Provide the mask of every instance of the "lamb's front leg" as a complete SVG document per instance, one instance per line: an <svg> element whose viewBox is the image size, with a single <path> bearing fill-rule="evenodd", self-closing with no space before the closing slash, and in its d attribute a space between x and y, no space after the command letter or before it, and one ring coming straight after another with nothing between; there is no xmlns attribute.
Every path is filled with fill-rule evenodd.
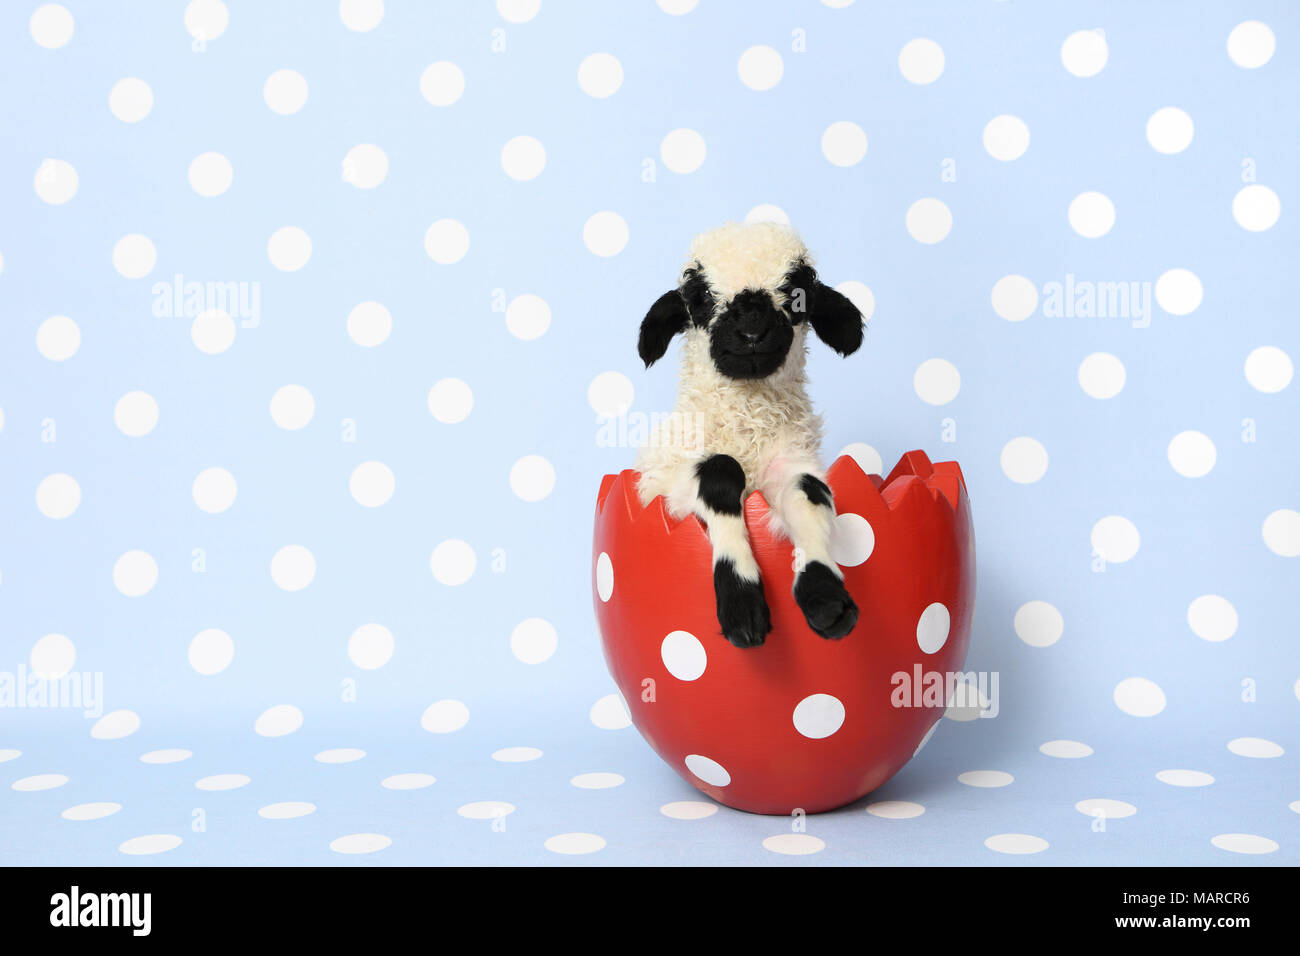
<svg viewBox="0 0 1300 956"><path fill-rule="evenodd" d="M805 466L781 465L772 470L762 490L784 525L799 558L793 590L794 597L811 630L825 638L839 639L851 632L858 621L858 608L843 584L843 574L830 554L830 539L835 513L831 491L820 475L820 469L811 462Z"/></svg>
<svg viewBox="0 0 1300 956"><path fill-rule="evenodd" d="M747 480L742 467L732 456L716 454L700 461L695 467L696 488L695 513L705 522L713 551L713 573L717 615L722 633L736 648L762 645L771 629L770 614L763 592L758 566L753 555L743 517L743 498Z"/></svg>

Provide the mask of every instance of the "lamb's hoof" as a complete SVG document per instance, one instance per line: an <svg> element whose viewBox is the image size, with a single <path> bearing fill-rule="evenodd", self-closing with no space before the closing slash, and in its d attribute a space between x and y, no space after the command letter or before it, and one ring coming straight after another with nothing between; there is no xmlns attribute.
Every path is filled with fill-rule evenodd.
<svg viewBox="0 0 1300 956"><path fill-rule="evenodd" d="M716 563L714 569L714 578L717 614L722 633L731 644L739 648L762 646L771 630L770 615L760 580L750 581L738 575L730 561L723 560Z"/></svg>
<svg viewBox="0 0 1300 956"><path fill-rule="evenodd" d="M794 596L810 628L823 638L840 639L852 631L858 620L858 608L846 590L841 579L826 565L820 562L810 562L797 576L794 587Z"/></svg>

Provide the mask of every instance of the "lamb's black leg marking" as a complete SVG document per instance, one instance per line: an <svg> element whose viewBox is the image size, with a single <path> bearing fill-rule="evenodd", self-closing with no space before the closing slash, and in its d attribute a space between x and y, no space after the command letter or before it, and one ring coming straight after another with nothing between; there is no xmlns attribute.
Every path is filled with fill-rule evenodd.
<svg viewBox="0 0 1300 956"><path fill-rule="evenodd" d="M719 453L703 460L695 467L698 482L696 510L706 523L713 551L716 610L722 634L736 647L750 647L762 645L771 629L770 615L764 596L758 568L750 547L743 519L743 501L746 479L742 466L733 458Z"/></svg>
<svg viewBox="0 0 1300 956"><path fill-rule="evenodd" d="M794 595L796 602L804 614L809 627L823 638L836 639L843 637L852 631L858 620L858 608L846 590L842 581L827 564L817 561L808 563L796 577L794 588Z"/></svg>

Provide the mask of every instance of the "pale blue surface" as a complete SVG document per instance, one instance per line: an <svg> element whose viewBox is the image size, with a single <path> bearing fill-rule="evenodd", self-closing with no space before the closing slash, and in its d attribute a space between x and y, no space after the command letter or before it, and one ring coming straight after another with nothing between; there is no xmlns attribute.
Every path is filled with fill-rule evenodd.
<svg viewBox="0 0 1300 956"><path fill-rule="evenodd" d="M68 3L77 31L63 49L42 50L27 31L34 1L0 10L0 409L0 670L15 671L44 633L68 635L80 670L103 672L108 710L133 710L142 727L122 740L95 740L79 712L0 710L0 748L23 752L0 766L0 863L210 863L1271 864L1300 862L1300 685L1296 614L1300 564L1267 548L1260 527L1271 512L1298 508L1296 385L1265 395L1242 374L1247 353L1268 344L1300 358L1295 308L1299 8L1289 2L1091 3L727 4L713 0L678 18L649 3L545 3L531 22L510 24L491 5L388 3L382 23L368 34L345 29L334 3L232 3L226 33L194 53L179 4ZM868 802L807 822L827 848L811 857L778 857L760 845L790 823L727 811L690 823L661 816L660 805L695 796L630 729L598 730L587 713L612 687L600 656L589 595L590 521L600 475L631 465L633 450L597 447L588 383L606 370L629 377L638 411L667 409L675 386L671 361L644 373L633 351L637 321L673 278L691 235L766 202L779 205L802 232L828 281L868 284L877 304L863 352L845 362L814 348L813 395L828 418L827 452L865 440L891 462L914 446L963 465L973 502L981 562L970 669L1001 672L1000 717L943 725L923 753ZM1170 268L1191 269L1204 285L1204 302L1181 318L1154 306L1149 329L1123 319L999 318L989 300L999 277L1153 282ZM217 356L195 349L186 319L154 318L150 286L179 272L194 280L261 282L261 323ZM697 129L709 150L698 171L642 182L642 164L677 127ZM1277 225L1248 233L1231 216L1245 158L1282 201ZM1093 572L1090 529L1112 513L1132 520L1142 537L1134 559ZM554 317L542 338L518 340L492 306L494 290L543 296ZM1188 628L1187 604L1201 594L1225 595L1241 620L1229 641L1208 643ZM1229 31L1248 18L1270 24L1278 51L1261 69L1240 69L1225 53ZM1059 643L1039 649L1017 639L1012 616L1031 599L1055 604L1066 623ZM1104 27L1110 60L1088 80L1064 70L1059 47L1071 32ZM1099 350L1121 357L1128 382L1115 399L1088 398L1075 377L1082 358ZM1214 440L1218 463L1200 479L1175 474L1165 454L1171 437L1191 428ZM443 539L464 538L479 554L475 576L454 589L433 580L429 552ZM1043 443L1051 464L1037 483L1012 483L998 464L1004 443L1023 434ZM392 629L397 651L383 668L363 672L348 660L348 635L370 620ZM947 67L935 84L914 86L897 69L900 47L922 35L942 45ZM1066 219L1072 197L1103 191L1118 211L1114 228L1099 240L1077 236ZM1147 117L1172 104L1195 120L1190 148L1162 156L1145 139ZM929 195L947 203L955 226L938 245L916 243L903 227L908 206ZM1017 114L1031 130L1029 151L1011 163L991 159L980 141L986 122ZM856 121L870 139L863 162L841 169L821 155L821 131L836 120ZM187 663L188 642L205 627L230 633L236 656L220 675L201 677ZM462 424L441 425L425 405L430 385L449 376L471 384L475 408ZM390 160L386 182L365 192L342 180L342 157L357 143L379 144ZM204 514L190 497L193 476L212 465L234 473L239 497L225 514ZM440 267L423 250L424 230L444 216L464 222L472 241L463 261ZM129 439L114 426L114 403L133 388L153 394L162 413L150 435ZM591 52L614 53L626 78L612 98L594 100L577 86L577 65ZM303 431L282 431L267 412L272 393L293 382L312 390L316 415ZM74 475L83 495L75 515L55 522L37 511L34 489L50 473ZM781 50L785 76L767 93L741 85L736 59L755 43ZM921 401L912 373L933 356L960 369L961 393L942 408ZM366 510L347 491L353 467L381 460L397 475L392 501ZM305 75L311 92L301 112L280 117L261 98L266 76L283 67ZM294 542L315 553L315 582L293 594L272 583L271 555ZM114 590L113 562L134 548L158 559L158 585L138 599ZM420 96L420 73L438 59L456 62L468 81L462 99L439 109ZM212 149L231 160L234 184L218 198L201 198L186 183L190 160ZM558 651L536 666L511 655L510 631L531 616L555 625ZM628 221L628 247L606 260L583 247L583 222L608 208ZM348 338L348 311L373 298L393 313L392 338L370 350ZM1168 704L1155 718L1130 717L1111 701L1117 682L1137 675L1158 683ZM555 491L532 504L511 493L511 464L535 453L554 464ZM112 268L113 243L129 232L151 237L158 261L147 279L125 279ZM545 144L546 169L530 183L506 178L500 147L522 133ZM33 345L39 323L61 313L82 329L77 355L51 363ZM70 161L81 183L67 205L43 203L32 186L43 158ZM109 89L129 75L150 83L153 112L131 126L109 112ZM310 234L313 256L298 273L272 267L266 240L286 224ZM420 714L444 697L464 701L471 720L454 734L427 734ZM1090 797L1128 801L1139 811L1098 833L1074 804ZM259 713L286 702L303 710L303 729L275 739L253 733ZM608 846L589 857L555 856L542 842L568 831L600 834ZM1001 833L1033 833L1051 846L1035 856L1003 856L982 843ZM1221 851L1209 839L1223 833L1255 833L1281 845L1263 857ZM351 833L384 833L392 846L365 857L334 854L329 841ZM159 856L127 857L118 844L144 834L178 834L183 844ZM502 833L455 810L482 799L515 804ZM95 800L121 803L121 813L86 823L60 819L63 809ZM879 798L922 803L921 817L881 820L862 809ZM1236 756L1227 742L1260 736L1287 750L1273 760ZM257 808L296 799L319 807L301 820L263 821ZM1176 767L1214 775L1207 788L1171 788L1153 776ZM1093 756L1063 761L1037 751L1057 737L1089 743ZM1000 790L965 787L957 773L1006 770L1016 781ZM623 786L587 792L567 782L588 770L622 773ZM379 780L417 770L439 778L429 789L391 792ZM249 786L215 794L194 789L198 778L246 773ZM12 782L46 772L69 777L59 789L19 793ZM541 760L505 765L490 755L503 746L539 747ZM366 750L357 763L322 766L312 755L339 746ZM138 755L173 746L194 751L183 763L147 766ZM207 550L207 572L190 572L192 548ZM340 702L344 680L356 680L358 701Z"/></svg>

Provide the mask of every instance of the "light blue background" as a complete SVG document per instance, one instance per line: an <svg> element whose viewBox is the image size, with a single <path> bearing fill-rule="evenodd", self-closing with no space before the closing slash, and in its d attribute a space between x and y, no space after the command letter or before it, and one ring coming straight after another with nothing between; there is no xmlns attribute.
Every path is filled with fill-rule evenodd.
<svg viewBox="0 0 1300 956"><path fill-rule="evenodd" d="M1298 508L1296 384L1270 395L1250 387L1242 363L1260 345L1300 356L1292 280L1296 261L1298 9L1290 2L1113 2L721 3L671 17L651 2L546 2L530 22L508 23L490 3L389 3L372 32L347 30L332 2L231 3L227 30L195 53L178 3L67 3L77 27L66 47L43 50L27 29L35 3L6 2L0 12L0 409L0 669L14 671L44 633L65 633L77 647L76 669L103 672L108 709L136 712L141 729L119 740L96 740L77 711L0 711L0 748L22 751L0 767L0 862L28 864L238 863L1269 864L1300 861L1297 599L1298 563L1267 548L1260 527L1272 511ZM600 372L621 372L635 387L634 412L671 407L674 363L641 370L632 344L644 309L671 284L693 233L775 203L802 233L828 282L865 282L877 303L863 351L847 361L813 348L812 393L828 420L827 452L866 441L891 463L911 447L961 462L971 491L979 546L979 587L969 668L1002 674L999 718L945 722L918 758L866 802L807 822L826 849L809 857L780 857L761 846L790 823L724 810L698 822L669 820L658 807L695 796L635 734L593 726L588 710L613 688L600 655L590 598L590 523L600 475L632 465L633 449L599 447L587 386ZM989 296L1000 277L1152 282L1173 267L1198 275L1205 298L1185 317L1155 308L1149 329L1123 319L999 318ZM191 279L261 283L261 322L218 356L194 348L187 319L154 317L150 286L179 272ZM1249 233L1231 215L1246 158L1282 202L1276 226ZM1110 514L1126 516L1142 535L1136 557L1095 573L1089 532ZM493 304L495 291L544 297L554 318L540 339L516 339ZM1241 620L1231 639L1212 644L1190 631L1186 608L1200 594L1226 596ZM1270 24L1278 51L1261 69L1241 69L1226 54L1229 31L1249 18ZM1102 350L1123 360L1128 383L1112 400L1090 399L1075 377L1082 358ZM1184 153L1161 155L1145 140L1147 117L1168 105L1191 115L1196 135ZM1070 33L1104 28L1110 59L1091 79L1067 73L1059 49ZM1040 440L1051 462L1041 481L1014 484L999 467L1003 445L1019 435ZM1116 225L1098 240L1075 234L1065 215L1072 198L1093 189L1114 201ZM1188 429L1210 436L1216 466L1195 480L1175 473L1165 454L1171 437ZM459 588L438 584L428 569L432 548L452 537L474 546L478 570ZM393 469L397 492L382 508L364 509L348 495L351 470L372 459ZM991 158L980 138L989 119L1009 112L1030 128L1029 150L1011 163ZM312 549L318 574L304 591L287 593L271 581L270 557L288 543ZM1060 609L1064 636L1044 649L1020 641L1011 622L1031 599ZM225 514L204 514L190 496L194 475L216 465L236 476L239 497ZM366 672L348 660L348 635L373 620L396 635L391 662ZM822 156L821 132L840 119L858 123L870 141L864 160L842 169ZM76 514L56 522L37 511L34 489L50 473L72 474L83 492ZM393 315L392 337L374 349L350 340L345 318L363 300L381 301ZM301 112L281 117L262 101L265 78L281 67L300 71L311 91ZM513 495L508 474L522 455L544 455L556 472L554 492L537 503ZM234 663L206 678L186 661L192 636L215 626L233 637ZM284 384L306 385L317 403L307 428L285 432L269 416L270 396ZM939 408L912 389L917 366L938 356L959 368L961 393ZM157 558L158 584L139 599L114 590L113 562L132 548ZM511 655L511 629L532 616L555 625L558 650L537 666ZM945 241L921 245L903 227L910 204L940 197L955 220ZM583 224L601 209L621 214L631 237L619 255L601 259L583 245ZM390 172L373 191L343 181L341 159L358 142L382 146ZM897 55L916 36L936 40L947 64L933 85L905 81ZM1156 682L1168 700L1157 717L1130 717L1111 700L1117 682L1136 675ZM420 74L435 60L454 61L467 78L463 97L440 109L420 96ZM227 156L235 174L226 194L203 199L186 182L191 159L210 150ZM474 411L456 426L430 416L427 390L448 376L472 386ZM736 60L758 43L781 51L785 75L765 93L741 84ZM662 137L685 126L707 142L704 165L683 176L658 161ZM133 439L114 427L115 401L137 388L158 400L158 427ZM113 244L128 232L148 235L158 252L149 277L127 280L112 267ZM500 148L521 133L545 144L546 169L529 183L505 176ZM128 125L109 112L109 91L121 77L142 77L155 95L150 115ZM425 255L424 230L443 217L467 226L469 254L445 267ZM62 313L82 329L77 355L52 363L34 347L39 323ZM618 57L625 81L607 100L580 90L577 64L596 51ZM43 203L32 184L44 158L72 163L80 189L65 206ZM297 273L272 267L266 241L287 224L311 235L311 260ZM465 702L470 722L450 735L421 729L424 708L445 697ZM256 717L278 703L302 709L303 729L275 739L253 733ZM570 831L600 834L606 848L583 858L548 853L544 840ZM1097 833L1076 802L1121 799L1139 811ZM983 840L1000 833L1032 833L1051 845L1032 857L993 853ZM1281 847L1264 857L1224 852L1209 841L1223 833L1260 834ZM383 833L393 844L367 857L331 853L330 841L351 833ZM118 844L145 834L177 834L182 845L160 856L125 856ZM514 804L501 833L456 811L483 799ZM892 821L863 811L881 798L923 804L922 816ZM1240 736L1274 740L1286 755L1256 760L1227 750ZM60 811L91 800L121 803L113 817L72 823ZM1172 767L1212 773L1208 788L1171 788L1154 777ZM261 820L258 807L296 799L319 808L298 820ZM985 768L1015 775L1003 789L968 788L956 775ZM1058 737L1088 743L1094 755L1065 761L1037 750ZM379 781L403 771L436 775L429 789L390 792ZM623 786L590 792L568 782L590 770L623 774ZM194 781L219 772L249 775L242 789L203 793ZM12 782L46 772L70 778L57 790L13 791ZM139 754L173 746L194 751L180 764L146 766ZM324 766L313 755L336 746L366 750L359 762ZM540 748L540 760L506 765L490 755L509 745ZM192 549L206 549L207 572L190 572Z"/></svg>

